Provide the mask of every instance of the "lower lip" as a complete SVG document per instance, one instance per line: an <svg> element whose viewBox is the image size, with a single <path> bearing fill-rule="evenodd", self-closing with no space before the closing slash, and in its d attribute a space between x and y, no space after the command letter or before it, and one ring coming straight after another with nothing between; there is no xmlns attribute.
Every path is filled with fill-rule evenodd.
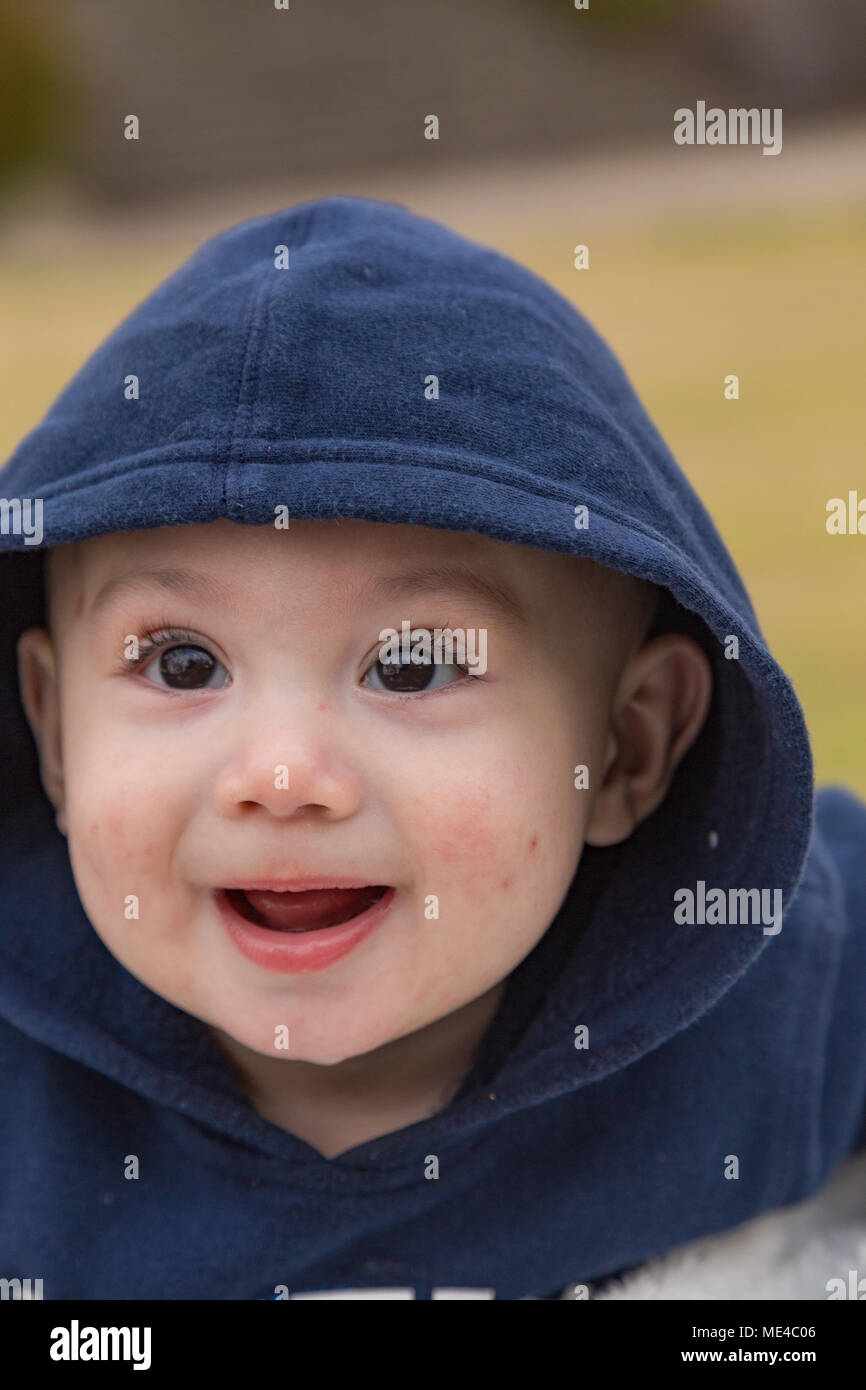
<svg viewBox="0 0 866 1390"><path fill-rule="evenodd" d="M381 898L362 913L344 923L303 933L283 933L255 925L236 912L222 889L216 892L217 905L231 941L245 957L261 968L277 973L302 974L323 970L348 954L376 929L387 914L396 894L396 889L390 886Z"/></svg>

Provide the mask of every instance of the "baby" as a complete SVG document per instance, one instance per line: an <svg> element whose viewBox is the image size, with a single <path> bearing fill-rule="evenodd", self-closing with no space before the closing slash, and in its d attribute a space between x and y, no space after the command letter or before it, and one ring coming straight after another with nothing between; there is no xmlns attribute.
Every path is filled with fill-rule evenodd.
<svg viewBox="0 0 866 1390"><path fill-rule="evenodd" d="M622 841L659 804L708 707L710 663L691 638L675 634L641 646L655 596L641 582L589 562L471 535L365 522L298 521L288 531L217 523L110 534L49 552L50 633L31 627L20 639L23 699L39 746L43 782L67 841L81 902L108 951L151 990L210 1025L259 1113L331 1156L441 1110L459 1085L502 998L506 979L549 927L576 872L584 845ZM382 665L377 634L393 621L487 631L488 665L482 676L454 664ZM576 795L570 768L580 756L590 771L585 795ZM123 653L130 634L139 640L136 660ZM117 910L133 894L136 917Z"/></svg>
<svg viewBox="0 0 866 1390"><path fill-rule="evenodd" d="M45 547L5 538L3 726L9 756L2 879L7 924L0 1026L4 1063L4 1168L29 1153L0 1235L0 1274L43 1278L46 1298L264 1298L402 1287L423 1298L453 1286L503 1298L597 1296L601 1282L693 1240L809 1196L864 1142L866 941L862 886L866 807L841 788L813 797L808 743L797 698L767 650L732 560L607 348L576 310L525 269L393 204L332 197L247 223L210 242L111 335L6 467L5 491L44 503ZM769 933L759 902L772 889L785 911ZM82 1258L82 1223L106 1213Z"/></svg>

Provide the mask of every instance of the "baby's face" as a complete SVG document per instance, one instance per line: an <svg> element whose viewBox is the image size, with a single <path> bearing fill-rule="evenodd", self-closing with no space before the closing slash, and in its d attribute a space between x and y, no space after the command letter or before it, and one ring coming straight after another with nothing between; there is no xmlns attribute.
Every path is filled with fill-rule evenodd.
<svg viewBox="0 0 866 1390"><path fill-rule="evenodd" d="M580 860L594 792L574 787L574 766L588 764L591 788L601 781L611 698L623 660L593 564L467 534L371 523L292 521L288 531L223 522L103 536L51 555L50 589L63 782L58 815L84 910L109 951L148 988L262 1055L275 1056L275 1029L289 1029L288 1056L326 1065L362 1054L458 1010L502 981L538 942L559 909ZM222 892L228 885L303 880L389 887L366 932L330 926L331 938L232 923ZM401 631L404 620L414 629L474 632L477 667L433 663L407 680L406 667L378 664L383 629ZM146 649L146 635L164 627L186 630L159 645ZM522 617L495 601L503 587L517 597ZM466 578L487 581L489 592L471 589Z"/></svg>

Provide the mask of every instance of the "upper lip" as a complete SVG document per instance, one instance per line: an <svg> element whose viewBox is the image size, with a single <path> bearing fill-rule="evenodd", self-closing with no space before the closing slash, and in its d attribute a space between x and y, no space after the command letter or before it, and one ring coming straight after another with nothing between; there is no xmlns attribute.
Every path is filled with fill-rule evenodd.
<svg viewBox="0 0 866 1390"><path fill-rule="evenodd" d="M255 879L235 881L221 885L225 889L248 891L308 891L326 889L357 889L371 887L383 887L388 886L374 881L337 877L307 877L291 879Z"/></svg>

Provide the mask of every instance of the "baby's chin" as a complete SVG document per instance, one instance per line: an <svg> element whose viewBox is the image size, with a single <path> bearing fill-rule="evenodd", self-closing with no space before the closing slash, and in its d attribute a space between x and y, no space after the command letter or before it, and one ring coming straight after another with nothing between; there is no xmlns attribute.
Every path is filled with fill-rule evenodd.
<svg viewBox="0 0 866 1390"><path fill-rule="evenodd" d="M257 1018L226 1020L219 1024L209 1023L208 1028L215 1040L223 1049L235 1055L239 1048L263 1058L287 1064L302 1063L324 1068L331 1068L369 1054L416 1031L419 1025L415 1022L394 1022L390 1028L383 1028L381 1022L347 1030L339 1021L333 1026L324 1025L321 1017L309 1021L294 1018L288 1026L288 1046L280 1046L274 1032L266 1032Z"/></svg>
<svg viewBox="0 0 866 1390"><path fill-rule="evenodd" d="M368 1054L418 1030L431 1020L428 1014L420 1018L405 990L396 983L359 982L355 988L347 987L333 993L315 992L304 998L304 987L284 999L252 990L248 998L235 996L228 1007L222 997L201 1001L202 1009L193 1011L214 1030L217 1039L274 1063L305 1063L329 1068Z"/></svg>

